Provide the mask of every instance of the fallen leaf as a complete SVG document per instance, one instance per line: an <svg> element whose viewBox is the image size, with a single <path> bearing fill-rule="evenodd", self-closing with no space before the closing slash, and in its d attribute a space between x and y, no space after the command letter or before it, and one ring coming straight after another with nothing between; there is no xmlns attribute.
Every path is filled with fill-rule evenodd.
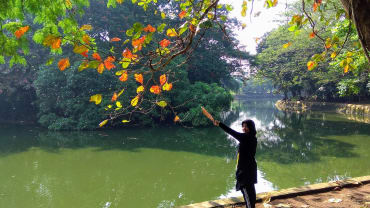
<svg viewBox="0 0 370 208"><path fill-rule="evenodd" d="M286 204L280 203L274 206L277 208L290 208L293 207L289 204Z"/></svg>
<svg viewBox="0 0 370 208"><path fill-rule="evenodd" d="M328 201L328 202L333 203L338 203L342 202L342 199L336 198L330 198Z"/></svg>

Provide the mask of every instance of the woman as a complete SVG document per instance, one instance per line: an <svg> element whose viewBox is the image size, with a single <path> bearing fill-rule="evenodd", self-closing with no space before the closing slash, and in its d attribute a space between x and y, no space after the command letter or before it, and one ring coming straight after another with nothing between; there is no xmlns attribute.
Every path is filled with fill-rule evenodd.
<svg viewBox="0 0 370 208"><path fill-rule="evenodd" d="M255 160L255 156L257 144L256 131L254 122L251 120L246 120L242 122L242 129L244 133L240 133L233 130L224 124L219 121L215 120L203 107L201 107L203 114L211 120L215 126L219 126L226 132L232 136L239 141L238 150L237 162L236 181L237 179L236 187L236 191L241 190L246 204L247 208L255 208L256 194L254 184L257 183L257 165Z"/></svg>
<svg viewBox="0 0 370 208"><path fill-rule="evenodd" d="M232 136L239 141L238 150L236 177L237 182L236 185L236 189L237 191L241 190L246 204L246 208L255 208L256 194L254 184L257 183L257 165L255 160L255 156L257 144L256 131L254 122L251 120L246 120L242 122L242 128L244 133L240 133L235 131L219 121L212 119L215 126L219 126L226 132Z"/></svg>

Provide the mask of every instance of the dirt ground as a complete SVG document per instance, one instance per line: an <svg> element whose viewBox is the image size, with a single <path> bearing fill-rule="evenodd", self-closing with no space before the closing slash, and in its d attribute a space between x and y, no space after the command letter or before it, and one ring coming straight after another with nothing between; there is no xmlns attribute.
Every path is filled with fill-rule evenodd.
<svg viewBox="0 0 370 208"><path fill-rule="evenodd" d="M370 208L370 184L366 184L357 187L345 188L328 192L320 193L316 194L299 196L291 198L282 199L278 199L272 200L268 203L263 204L262 202L256 204L256 208ZM227 208L233 207L238 208L245 208L245 205L240 206L232 206Z"/></svg>

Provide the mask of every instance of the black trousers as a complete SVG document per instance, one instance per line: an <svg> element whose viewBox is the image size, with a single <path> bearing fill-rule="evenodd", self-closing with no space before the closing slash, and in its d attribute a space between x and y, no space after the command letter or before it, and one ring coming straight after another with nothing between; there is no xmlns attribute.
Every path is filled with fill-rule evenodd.
<svg viewBox="0 0 370 208"><path fill-rule="evenodd" d="M246 186L242 187L242 189L241 190L246 204L246 208L255 208L256 197L256 193L254 184L247 184Z"/></svg>

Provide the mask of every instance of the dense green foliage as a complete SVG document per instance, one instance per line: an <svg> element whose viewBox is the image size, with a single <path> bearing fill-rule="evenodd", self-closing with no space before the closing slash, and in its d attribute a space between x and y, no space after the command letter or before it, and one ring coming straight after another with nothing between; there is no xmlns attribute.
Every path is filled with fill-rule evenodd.
<svg viewBox="0 0 370 208"><path fill-rule="evenodd" d="M110 102L110 96L107 92L114 91L119 91L123 84L113 79L115 75L110 71L106 71L101 75L92 70L77 71L78 66L74 65L72 70L68 70L63 72L57 71L51 67L42 67L38 73L37 78L34 83L37 94L37 101L39 108L39 120L40 124L50 129L57 130L76 129L74 130L89 129L94 129L98 127L99 122L105 119L107 110L104 106L111 104L114 112L115 104ZM199 126L204 125L209 125L209 121L202 115L200 105L205 106L212 114L217 115L222 111L228 109L233 97L223 88L214 83L208 84L201 82L190 83L185 67L182 67L176 75L178 80L174 89L169 93L163 96L162 100L172 101L172 105L174 109L180 117L183 125ZM170 109L158 106L145 114L137 113L130 116L130 123L122 124L120 119L110 124L114 126L131 125L156 125L160 123L173 123L173 117ZM129 106L130 98L135 97L135 91L137 84L133 81L129 81L128 87L118 99L124 106ZM89 102L88 94L107 93L103 98L103 103L99 106ZM146 97L146 101L143 101L143 108L152 105L149 101L151 98Z"/></svg>
<svg viewBox="0 0 370 208"><path fill-rule="evenodd" d="M322 52L322 41L317 38L311 39L308 38L311 32L310 28L295 33L287 31L292 25L284 25L266 35L258 46L257 67L258 69L257 76L270 79L278 93L284 94L285 99L291 98L296 99L304 99L334 101L357 101L365 99L369 96L369 90L366 86L369 82L369 67L367 62L365 56L358 46L358 38L353 25L351 26L348 20L344 20L333 25L325 25L327 32L320 35L325 39L335 33L339 39L345 39L348 32L348 37L342 49L342 54L336 57L334 52L331 57L325 57L326 51ZM308 69L308 61L320 59L320 63L313 64L313 69ZM337 44L336 46L339 51L342 45ZM287 47L282 47L288 43L292 44ZM349 65L346 71L345 65Z"/></svg>
<svg viewBox="0 0 370 208"><path fill-rule="evenodd" d="M230 41L225 39L222 31L214 30L214 36L208 35L204 37L206 43L198 46L189 60L188 64L177 67L186 57L175 59L169 66L167 72L174 84L172 91L163 93L160 100L165 100L170 106L163 109L157 105L152 109L152 101L156 99L154 95L149 93L144 96L141 108L150 110L143 112L138 111L131 114L113 114L118 118L108 124L118 127L134 125L152 125L174 123L173 111L179 116L182 125L199 126L211 124L201 113L200 106L205 106L212 114L217 115L222 111L228 109L232 98L229 92L220 86L231 85L234 90L238 88L229 74L239 66L239 62L231 62L217 57L226 57L235 59L248 57L246 53L233 49ZM70 53L67 45L64 54L70 57L72 63L76 62L72 67L64 71L59 71L55 62L50 65L44 65L48 56L41 50L36 60L44 60L44 62L31 62L33 68L40 68L32 72L30 83L35 79L33 84L36 96L28 103L34 103L38 110L38 121L42 126L55 130L63 130L72 129L77 130L97 128L99 123L108 117L108 113L116 108L115 103L111 101L112 92L118 92L125 87L124 93L118 99L123 107L130 106L130 101L135 95L138 85L134 79L129 80L123 85L114 74L118 69L110 71L104 71L102 75L98 74L93 68L78 72L81 55ZM143 22L156 21L160 22L160 18L143 13L140 7L129 4L125 7L105 8L103 2L92 2L86 13L80 21L91 25L95 28L89 35L95 38L95 42L99 47L108 48L114 46L105 38L110 37L122 36L122 28L127 28L136 22L139 17ZM99 105L89 102L90 95L103 94L103 102ZM205 47L210 40L219 42L211 47ZM121 52L127 46L114 45ZM123 119L131 122L122 124ZM102 16L95 16L98 11ZM194 76L194 71L201 76ZM215 76L211 73L218 71ZM235 40L231 35L231 42ZM52 58L57 61L58 56ZM108 104L113 106L107 109ZM146 81L147 75L143 74ZM158 72L155 76L162 74ZM166 21L176 21L170 19Z"/></svg>

